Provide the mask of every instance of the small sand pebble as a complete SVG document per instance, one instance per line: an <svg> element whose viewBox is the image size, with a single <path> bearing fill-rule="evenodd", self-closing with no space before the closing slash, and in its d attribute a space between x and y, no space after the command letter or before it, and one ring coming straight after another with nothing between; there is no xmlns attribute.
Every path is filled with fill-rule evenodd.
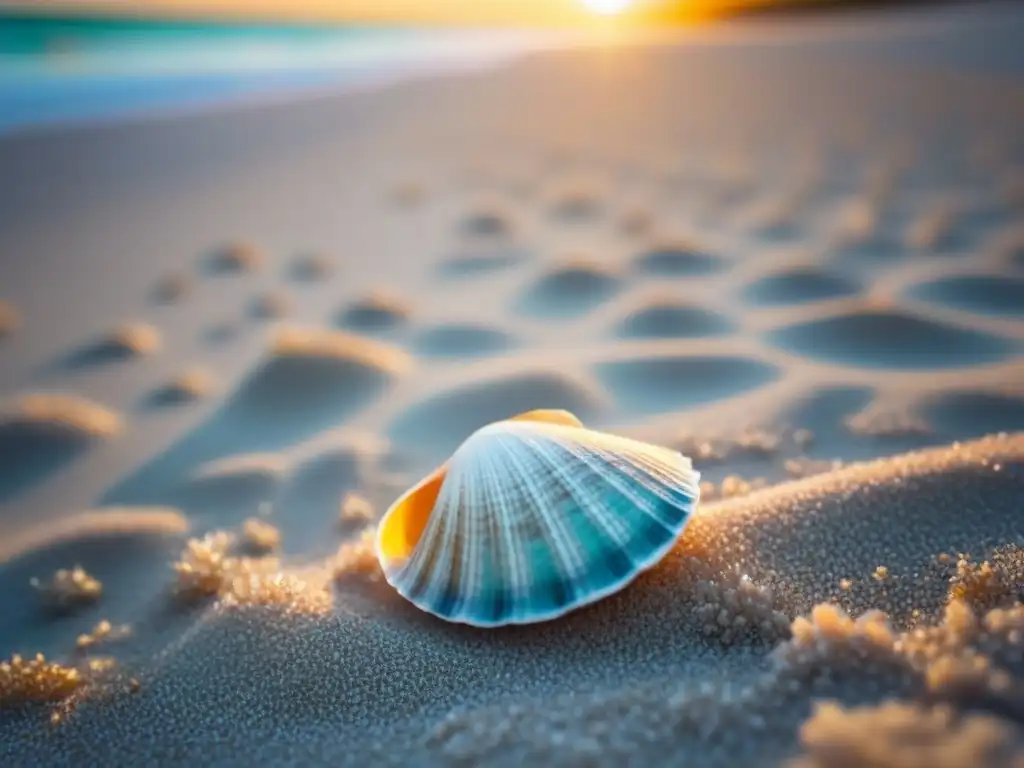
<svg viewBox="0 0 1024 768"><path fill-rule="evenodd" d="M33 577L30 583L40 594L45 604L50 608L62 611L71 609L82 605L96 602L102 594L102 583L90 575L80 566L76 566L72 569L58 569L47 583Z"/></svg>
<svg viewBox="0 0 1024 768"><path fill-rule="evenodd" d="M101 620L91 632L79 635L76 642L77 649L85 650L100 644L119 640L131 634L131 628L127 625L113 625L107 620Z"/></svg>
<svg viewBox="0 0 1024 768"><path fill-rule="evenodd" d="M267 522L258 518L249 518L243 523L242 534L242 542L245 550L254 554L265 554L279 549L281 541L280 531L274 526Z"/></svg>
<svg viewBox="0 0 1024 768"><path fill-rule="evenodd" d="M42 653L28 660L17 654L13 655L9 661L0 662L0 708L14 707L31 702L57 702L65 699L86 682L76 667L67 667L55 662L48 662Z"/></svg>
<svg viewBox="0 0 1024 768"><path fill-rule="evenodd" d="M374 516L374 510L372 504L365 498L359 495L352 493L348 493L344 498L341 504L340 513L340 521L344 524L348 525L357 524L364 524L373 520Z"/></svg>

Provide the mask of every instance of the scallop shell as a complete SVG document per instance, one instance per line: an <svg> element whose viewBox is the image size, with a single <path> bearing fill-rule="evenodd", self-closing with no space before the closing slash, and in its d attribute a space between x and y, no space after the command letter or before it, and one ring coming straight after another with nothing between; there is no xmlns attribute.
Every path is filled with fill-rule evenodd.
<svg viewBox="0 0 1024 768"><path fill-rule="evenodd" d="M691 516L699 497L699 475L687 457L669 449L587 429L566 411L534 411L483 427L471 435L447 462L397 500L384 515L377 532L377 554L387 581L404 597L422 609L446 620L478 626L532 623L552 619L618 591L670 551Z"/></svg>

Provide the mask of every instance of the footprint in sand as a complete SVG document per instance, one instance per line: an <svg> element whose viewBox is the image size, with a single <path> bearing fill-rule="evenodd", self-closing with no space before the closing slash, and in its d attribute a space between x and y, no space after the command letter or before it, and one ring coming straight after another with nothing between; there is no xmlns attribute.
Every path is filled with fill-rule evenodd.
<svg viewBox="0 0 1024 768"><path fill-rule="evenodd" d="M210 526L231 527L239 524L248 517L259 514L265 505L273 500L280 484L288 469L287 461L278 453L235 455L209 462L199 467L163 497L163 503L172 504L188 513L190 519L203 520Z"/></svg>
<svg viewBox="0 0 1024 768"><path fill-rule="evenodd" d="M994 275L966 275L945 277L913 286L906 293L911 298L984 315L1019 317L1024 317L1024 279L1010 276Z"/></svg>
<svg viewBox="0 0 1024 768"><path fill-rule="evenodd" d="M240 241L225 244L214 249L204 257L202 266L205 272L210 275L224 275L239 274L257 271L261 269L265 260L265 256L261 249L251 243Z"/></svg>
<svg viewBox="0 0 1024 768"><path fill-rule="evenodd" d="M512 235L515 230L515 224L511 215L499 206L482 206L464 217L460 223L461 231L470 236L484 238L504 238Z"/></svg>
<svg viewBox="0 0 1024 768"><path fill-rule="evenodd" d="M661 338L683 338L716 336L732 333L735 329L734 323L726 317L703 307L667 298L655 298L643 303L631 311L615 327L615 336L626 339Z"/></svg>
<svg viewBox="0 0 1024 768"><path fill-rule="evenodd" d="M336 323L341 327L358 332L376 334L398 330L408 323L412 310L408 302L386 291L376 291L353 302L339 313Z"/></svg>
<svg viewBox="0 0 1024 768"><path fill-rule="evenodd" d="M685 244L666 243L657 246L638 256L634 261L634 269L645 276L667 278L694 277L708 275L725 270L729 265L722 259L703 252Z"/></svg>
<svg viewBox="0 0 1024 768"><path fill-rule="evenodd" d="M942 369L985 364L1005 359L1020 350L1019 345L1010 339L917 316L903 311L861 310L779 328L766 336L774 345L809 358L868 368L919 369Z"/></svg>
<svg viewBox="0 0 1024 768"><path fill-rule="evenodd" d="M415 335L411 345L417 355L424 357L452 359L480 357L496 354L509 350L517 344L515 338L509 334L497 329L478 324L466 323L453 323L426 328Z"/></svg>
<svg viewBox="0 0 1024 768"><path fill-rule="evenodd" d="M179 405L199 400L209 395L215 388L215 381L212 375L206 369L195 367L186 370L163 385L156 388L145 397L143 401L144 406L150 408L161 408Z"/></svg>
<svg viewBox="0 0 1024 768"><path fill-rule="evenodd" d="M483 276L511 269L527 261L529 255L525 249L510 246L508 247L475 248L461 251L441 261L436 268L437 276L448 279L465 279Z"/></svg>
<svg viewBox="0 0 1024 768"><path fill-rule="evenodd" d="M289 266L289 275L293 281L305 283L312 283L326 280L334 274L335 268L334 260L327 253L315 252L310 252L297 255Z"/></svg>
<svg viewBox="0 0 1024 768"><path fill-rule="evenodd" d="M733 356L683 356L645 356L596 364L594 368L596 376L612 394L623 411L632 414L649 414L686 409L751 390L777 379L781 372L773 365L750 358Z"/></svg>
<svg viewBox="0 0 1024 768"><path fill-rule="evenodd" d="M58 361L58 367L67 371L72 371L124 361L153 354L161 347L161 337L159 331L151 325L141 322L125 323L108 335L71 352Z"/></svg>
<svg viewBox="0 0 1024 768"><path fill-rule="evenodd" d="M102 406L78 396L57 394L33 394L24 396L7 405L0 413L0 502L8 501L33 487L77 458L96 442L117 435L122 429L122 422L118 415Z"/></svg>
<svg viewBox="0 0 1024 768"><path fill-rule="evenodd" d="M617 294L622 288L622 280L616 273L596 263L585 260L573 260L542 275L520 295L515 306L520 313L547 319L573 319L583 316Z"/></svg>
<svg viewBox="0 0 1024 768"><path fill-rule="evenodd" d="M68 640L90 631L100 619L108 619L113 624L133 624L143 613L147 604L165 588L167 576L163 568L153 568L154 563L171 561L180 549L189 528L188 520L176 510L163 508L99 509L66 517L53 524L44 524L6 541L0 552L0 588L5 596L4 611L0 612L0 648L30 648L50 656L67 654ZM38 594L28 585L34 577L46 582L57 570L73 568L77 565L100 582L102 591L98 600L91 604L78 606L73 612L55 615L45 610ZM54 621L59 621L60 631L54 631Z"/></svg>
<svg viewBox="0 0 1024 768"><path fill-rule="evenodd" d="M945 393L928 398L921 408L925 421L934 426L937 432L955 439L964 439L1002 432L1011 432L1024 429L1024 399L1007 395L967 391Z"/></svg>
<svg viewBox="0 0 1024 768"><path fill-rule="evenodd" d="M161 455L112 488L105 496L105 503L167 503L167 493L186 481L203 464L235 455L278 451L341 423L379 397L412 367L412 359L400 349L348 333L318 328L280 328L265 358L206 422Z"/></svg>
<svg viewBox="0 0 1024 768"><path fill-rule="evenodd" d="M566 375L549 370L511 375L466 385L442 392L411 406L394 420L388 428L388 435L393 443L420 455L426 461L439 460L450 454L469 434L488 423L540 407L569 410L585 421L600 412L604 404L600 393Z"/></svg>
<svg viewBox="0 0 1024 768"><path fill-rule="evenodd" d="M763 277L747 286L743 291L744 298L751 303L762 306L771 306L801 304L856 295L863 289L860 281L822 269L811 267L802 267L783 271Z"/></svg>

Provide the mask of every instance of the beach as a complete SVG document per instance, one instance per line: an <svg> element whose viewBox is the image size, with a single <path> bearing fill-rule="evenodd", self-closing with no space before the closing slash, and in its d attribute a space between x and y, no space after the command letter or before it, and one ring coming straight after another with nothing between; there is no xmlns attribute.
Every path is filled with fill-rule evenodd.
<svg viewBox="0 0 1024 768"><path fill-rule="evenodd" d="M1017 52L1024 14L998 2L986 9L737 22L677 40L568 47L434 76L186 111L23 127L0 138L0 589L0 761L5 765L373 765L1014 766L1024 761L1024 517L1024 56ZM668 446L688 455L701 473L701 504L670 555L616 594L548 623L488 630L446 623L414 608L382 579L371 536L383 511L483 425L537 408L569 409L589 427Z"/></svg>

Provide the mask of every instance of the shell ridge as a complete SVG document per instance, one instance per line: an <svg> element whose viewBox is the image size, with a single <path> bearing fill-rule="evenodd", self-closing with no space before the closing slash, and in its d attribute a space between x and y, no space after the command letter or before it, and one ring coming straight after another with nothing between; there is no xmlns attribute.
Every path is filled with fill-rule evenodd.
<svg viewBox="0 0 1024 768"><path fill-rule="evenodd" d="M529 494L531 505L530 515L536 524L544 540L550 545L553 558L552 567L557 572L563 591L573 593L564 597L566 601L571 600L576 591L573 586L576 574L582 571L585 562L580 553L573 545L573 538L558 516L547 512L548 500L541 494L539 485L527 481L531 476L528 465L514 446L507 449L507 458L522 480L523 489ZM533 443L518 436L517 442L535 451Z"/></svg>
<svg viewBox="0 0 1024 768"><path fill-rule="evenodd" d="M579 541L581 536L586 536L591 550L580 564L580 569L571 574L574 583L582 582L586 587L583 594L592 594L624 578L636 565L625 549L629 536L617 537L616 532L626 526L609 508L611 504L609 498L580 482L570 469L578 455L571 442L557 439L550 441L544 448L543 454L549 463L552 470L560 479L564 488L577 512L570 520L572 530L576 535L573 540Z"/></svg>
<svg viewBox="0 0 1024 768"><path fill-rule="evenodd" d="M515 520L522 511L515 508L509 493L510 489L506 481L515 474L509 472L509 464L515 466L517 462L514 453L514 442L509 441L506 436L499 433L494 436L494 457L489 459L494 469L494 474L499 481L494 484L491 492L496 508L501 510L501 514L496 515L501 533L501 542L503 550L503 560L509 575L507 597L509 601L508 610L517 616L516 609L527 592L529 584L529 571L528 560L523 549L521 538L516 535L509 521ZM503 457L507 464L498 459L499 454Z"/></svg>
<svg viewBox="0 0 1024 768"><path fill-rule="evenodd" d="M647 498L635 490L622 483L613 475L617 472L632 477L623 467L610 456L579 451L573 454L595 475L602 477L603 482L639 510L663 522L654 512ZM608 514L607 507L612 505L606 503L595 506L595 511L599 510L608 530L613 533L618 544L625 546L628 542L632 531L620 515Z"/></svg>
<svg viewBox="0 0 1024 768"><path fill-rule="evenodd" d="M614 466L594 467L588 474L601 484L591 490L592 500L587 509L595 521L600 533L606 540L603 546L607 560L605 566L614 581L623 578L625 573L638 570L648 555L653 542L661 542L675 537L677 527L667 524L660 516L652 513L650 494L642 495L639 489L617 481ZM575 451L576 458L582 462L586 451Z"/></svg>
<svg viewBox="0 0 1024 768"><path fill-rule="evenodd" d="M683 520L688 515L695 498L689 493L673 491L670 483L673 478L662 475L653 475L639 467L631 460L625 461L613 455L604 455L605 460L613 467L613 472L609 472L608 482L621 488L619 482L613 478L615 471L631 479L637 486L641 486L646 493L642 501L637 494L630 492L637 501L638 507L670 529L675 529L682 523L679 514L667 514L666 506L683 513ZM685 488L690 479L684 476L676 481Z"/></svg>

